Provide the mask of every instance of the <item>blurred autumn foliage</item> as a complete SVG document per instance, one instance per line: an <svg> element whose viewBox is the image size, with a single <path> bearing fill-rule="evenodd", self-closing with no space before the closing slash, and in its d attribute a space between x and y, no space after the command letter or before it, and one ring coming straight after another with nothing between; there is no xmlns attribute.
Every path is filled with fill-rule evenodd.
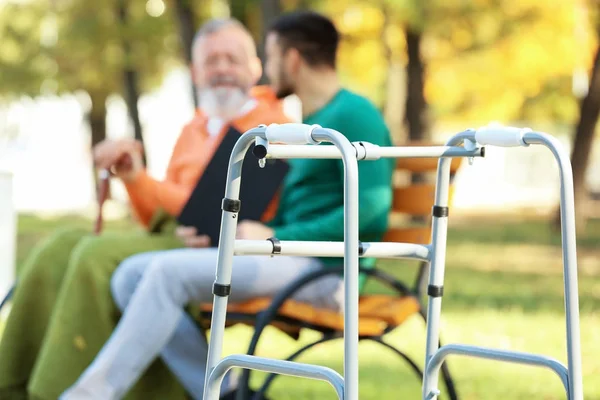
<svg viewBox="0 0 600 400"><path fill-rule="evenodd" d="M321 9L334 17L345 36L340 56L340 66L347 82L382 105L386 98L385 84L390 68L404 68L407 64L406 28L415 26L422 34L421 54L426 67L425 97L432 108L434 119L451 122L487 123L491 120L506 122L517 120L538 121L551 121L555 123L574 123L578 116L577 100L572 91L573 75L587 71L591 66L598 37L589 21L592 16L582 13L575 2L556 0L541 2L533 0L519 1L430 1L420 13L413 9L417 2L399 0L383 2L331 0L322 3ZM392 50L388 60L385 54L386 47ZM387 19L382 4L386 5Z"/></svg>
<svg viewBox="0 0 600 400"><path fill-rule="evenodd" d="M265 26L279 13L300 8L311 8L332 16L343 35L339 56L340 75L347 86L371 98L384 112L397 141L426 138L439 126L471 127L495 121L507 124L545 124L593 138L596 122L592 106L586 129L577 130L583 100L588 93L598 41L598 4L583 0L431 0L427 1L405 0L107 0L99 2L46 0L0 0L0 100L8 101L22 95L85 91L93 103L90 122L97 125L96 141L101 139L106 98L112 94L123 95L135 124L138 95L157 86L170 68L190 62L189 46L195 30L207 17L233 15L249 27L261 49ZM583 154L584 166L574 165L575 169L585 168L589 155Z"/></svg>
<svg viewBox="0 0 600 400"><path fill-rule="evenodd" d="M278 12L306 6L319 10L333 17L344 36L339 58L340 71L345 83L368 96L383 108L388 99L398 97L387 92L404 90L402 72L408 64L406 31L410 29L421 33L421 55L424 63L425 97L431 108L431 119L444 122L486 123L491 120L507 122L518 120L573 124L578 116L577 98L573 94L573 77L584 77L592 64L597 38L591 19L595 18L595 10L586 9L583 2L563 0L536 1L484 0L419 1L407 0L315 0L311 1L281 0ZM118 92L123 90L122 80L115 76L124 66L131 65L139 72L143 91L156 86L167 69L175 63L188 62L183 56L187 49L179 49L180 20L187 18L187 37L207 16L229 12L225 1L148 0L165 6L160 16L150 16L141 1L111 0L101 2L29 0L5 0L0 2L0 30L3 39L0 45L0 94L3 98L23 94L34 95L44 89ZM278 2L273 0L232 1L230 12L244 21L260 41L264 22L261 16ZM130 26L123 27L118 18L119 3L124 3ZM122 42L130 43L132 54L125 56Z"/></svg>

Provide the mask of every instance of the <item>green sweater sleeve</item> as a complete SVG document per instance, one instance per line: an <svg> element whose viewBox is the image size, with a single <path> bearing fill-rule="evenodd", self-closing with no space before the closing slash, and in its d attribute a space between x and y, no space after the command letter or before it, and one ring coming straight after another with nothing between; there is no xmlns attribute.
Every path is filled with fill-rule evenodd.
<svg viewBox="0 0 600 400"><path fill-rule="evenodd" d="M343 241L344 212L343 206L334 209L316 219L279 227L274 227L274 236L281 240L308 241L323 241L327 240L336 241ZM359 231L364 234L360 238L365 241L365 234L372 230L374 236L384 232L387 225L387 215L389 210L387 198L390 197L388 188L374 186L368 183L364 186L370 186L359 193ZM369 173L363 174L369 176ZM359 183L362 189L363 185Z"/></svg>
<svg viewBox="0 0 600 400"><path fill-rule="evenodd" d="M374 161L359 161L358 165L359 175L359 228L361 240L378 240L387 228L388 215L391 206L392 194L391 183L393 164L388 158ZM316 218L284 226L274 226L275 235L279 240L318 241L343 241L344 212L342 203L339 207L330 209L328 213L322 214ZM358 113L351 116L334 128L344 134L351 142L363 140L380 145L389 145L389 133L384 123L377 114L364 116ZM339 176L343 178L343 165L340 160L337 164L339 171Z"/></svg>

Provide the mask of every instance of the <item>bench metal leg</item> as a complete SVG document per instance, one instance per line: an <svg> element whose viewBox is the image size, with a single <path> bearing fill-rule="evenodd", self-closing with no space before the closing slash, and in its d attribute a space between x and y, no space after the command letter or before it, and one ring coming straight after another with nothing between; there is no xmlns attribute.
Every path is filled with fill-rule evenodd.
<svg viewBox="0 0 600 400"><path fill-rule="evenodd" d="M286 361L293 361L305 352L315 346L323 343L341 338L341 333L337 333L329 335L325 335L317 341L310 343L304 346L294 353L287 358ZM260 389L254 396L251 400L262 400L265 394L271 384L274 380L279 375L271 373L267 378Z"/></svg>
<svg viewBox="0 0 600 400"><path fill-rule="evenodd" d="M258 316L255 323L253 335L251 339L247 353L249 355L254 355L260 338L265 328L271 324L275 319L281 306L295 294L299 290L304 286L314 280L327 275L343 272L343 268L336 269L314 271L299 278L290 284L276 295L271 302L268 308L261 312ZM238 392L236 400L248 400L250 395L249 390L249 382L251 370L243 370L240 379Z"/></svg>
<svg viewBox="0 0 600 400"><path fill-rule="evenodd" d="M281 291L272 301L268 308L261 312L255 324L255 329L249 347L247 354L252 355L255 353L259 340L265 328L271 324L276 318L279 310L283 304L305 285L325 275L341 273L342 267L312 272L300 278ZM391 275L378 269L367 269L361 268L360 271L391 287L401 295L411 295L412 291ZM441 366L442 373L442 377L448 391L448 398L451 400L458 400L458 396L456 388L446 361ZM250 400L250 395L249 390L250 370L244 370L241 375L238 392L238 396L236 400ZM417 373L422 375L421 371L412 360L405 358L407 356L380 339L381 344L391 349L405 359ZM297 357L312 346L312 344L306 346L291 356ZM419 313L426 321L426 313L420 309ZM329 339L316 342L314 344L324 342L332 339ZM269 377L269 384L273 380ZM262 396L265 393L261 388ZM365 338L368 339L375 340L375 338ZM253 399L259 399L262 397L256 397ZM267 388L263 385L264 390Z"/></svg>
<svg viewBox="0 0 600 400"><path fill-rule="evenodd" d="M312 272L298 279L290 284L276 295L267 309L261 312L256 320L254 332L248 349L247 354L252 355L255 353L258 342L265 328L271 324L275 319L281 306L305 285L317 279L327 275L338 274L344 271L342 266L337 268L330 268ZM401 295L408 295L412 293L405 285L395 279L390 275L376 269L359 268L359 271L384 282L395 290ZM236 400L245 400L249 399L249 382L250 370L244 370L241 375L238 392Z"/></svg>
<svg viewBox="0 0 600 400"><path fill-rule="evenodd" d="M380 337L367 337L362 340L370 340L375 342L387 348L392 351L399 356L408 363L411 368L418 376L421 380L423 377L423 372L415 362L403 352L398 349L390 344L386 342Z"/></svg>
<svg viewBox="0 0 600 400"><path fill-rule="evenodd" d="M423 373L419 366L409 357L406 354L390 344L386 342L380 337L365 337L360 340L370 340L383 346L392 351L406 361L419 378L419 383L423 378ZM339 339L341 334L337 334L333 335L325 335L320 339L304 346L286 359L288 361L292 361L311 348L319 344L334 340ZM268 389L278 375L274 374L270 374L267 378L258 392L254 396L251 400L262 400ZM449 396L453 400L456 398Z"/></svg>
<svg viewBox="0 0 600 400"><path fill-rule="evenodd" d="M416 364L416 363L405 354L390 344L386 342L381 338L366 338L374 341L386 347L394 352L404 359L410 365L413 370L420 378L422 381L424 374L420 368ZM455 385L446 362L441 363L442 377L446 386L448 393L448 398L451 400L458 400L458 395L456 391Z"/></svg>

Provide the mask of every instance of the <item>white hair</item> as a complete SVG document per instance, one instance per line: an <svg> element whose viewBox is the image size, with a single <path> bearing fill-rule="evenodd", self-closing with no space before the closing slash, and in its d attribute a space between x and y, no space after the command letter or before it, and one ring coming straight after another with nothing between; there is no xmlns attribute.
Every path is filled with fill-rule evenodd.
<svg viewBox="0 0 600 400"><path fill-rule="evenodd" d="M202 25L196 33L193 41L192 48L194 48L199 41L203 38L226 29L233 28L238 29L247 35L248 41L250 45L251 55L256 55L256 46L252 35L243 23L234 18L215 18L209 20Z"/></svg>

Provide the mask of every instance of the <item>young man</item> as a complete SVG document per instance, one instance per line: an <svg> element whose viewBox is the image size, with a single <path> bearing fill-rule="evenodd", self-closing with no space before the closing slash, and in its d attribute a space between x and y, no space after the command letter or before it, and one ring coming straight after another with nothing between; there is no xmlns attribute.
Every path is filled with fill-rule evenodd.
<svg viewBox="0 0 600 400"><path fill-rule="evenodd" d="M92 364L62 399L109 399L123 397L156 357L162 356L194 399L202 399L208 344L184 309L188 303L211 303L217 253L215 247L166 251L154 254L150 261L145 254L133 257L121 264L111 280L115 299L124 312L116 331ZM339 35L331 21L315 13L297 13L284 16L275 22L267 38L267 73L280 98L293 93L298 95L304 107L304 122L335 129L346 135L350 141L366 140L379 145L390 145L390 136L381 115L369 101L340 87L336 73L335 64ZM258 240L275 237L281 240L343 241L343 168L340 160L290 160L291 168L282 189L277 215L268 226L254 221L239 221L237 238ZM238 256L233 259L231 302L238 302L256 297L273 296L285 286L302 275L329 265L340 265L343 260L303 257ZM367 241L379 241L385 232L392 198L391 181L393 161L383 160L359 162L360 188L360 239ZM343 277L330 275L299 292L295 299L343 312ZM226 378L222 388L222 398L234 398L234 384ZM362 265L372 265L374 260L363 260Z"/></svg>
<svg viewBox="0 0 600 400"><path fill-rule="evenodd" d="M16 290L12 310L0 342L0 399L55 399L80 376L110 336L117 321L118 311L110 294L110 277L120 262L132 255L144 252L145 260L150 260L152 251L184 247L181 238L188 245L206 245L206 238L190 236L190 229L180 229L178 238L172 234L150 235L146 233L91 236L88 232L68 230L57 233L38 247L26 262ZM180 212L227 130L234 129L241 133L262 123L287 122L281 103L268 88L254 87L262 71L253 40L247 30L236 20L210 21L200 30L194 43L193 75L199 94L201 109L183 130L175 146L164 181L157 181L149 176L142 165L140 146L132 141L107 141L98 145L94 152L95 163L101 168L115 167L116 176L124 181L135 213L142 225L148 227L154 215L163 210L174 218ZM183 390L164 365L157 364L150 370L149 379L137 386L131 394L142 399L153 398L182 398ZM125 164L117 162L127 154L132 162Z"/></svg>

